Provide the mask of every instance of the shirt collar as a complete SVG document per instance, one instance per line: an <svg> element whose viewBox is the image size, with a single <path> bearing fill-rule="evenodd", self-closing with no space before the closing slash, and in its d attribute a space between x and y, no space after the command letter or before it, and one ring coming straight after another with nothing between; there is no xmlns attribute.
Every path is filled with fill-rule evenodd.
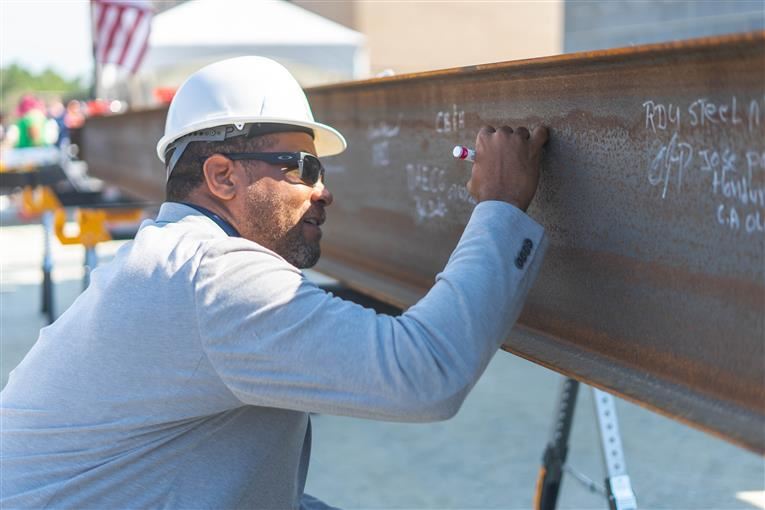
<svg viewBox="0 0 765 510"><path fill-rule="evenodd" d="M241 237L237 230L228 222L213 212L208 209L198 205L186 202L179 202L179 203L192 208L205 215L218 225L225 233L231 237Z"/></svg>

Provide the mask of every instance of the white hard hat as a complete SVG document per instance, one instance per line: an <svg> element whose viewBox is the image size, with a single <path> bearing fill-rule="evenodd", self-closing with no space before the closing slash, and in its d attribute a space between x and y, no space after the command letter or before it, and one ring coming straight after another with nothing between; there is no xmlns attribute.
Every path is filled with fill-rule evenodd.
<svg viewBox="0 0 765 510"><path fill-rule="evenodd" d="M157 144L157 153L161 161L167 164L168 179L173 168L188 144L194 141L221 141L231 137L253 133L253 125L257 134L289 130L287 126L293 126L312 133L318 156L329 156L341 153L347 146L344 137L332 127L315 122L305 94L298 83L285 67L270 59L254 56L245 56L225 60L208 65L191 75L177 91L169 107L163 136ZM166 163L166 155L170 149L174 149L171 160Z"/></svg>

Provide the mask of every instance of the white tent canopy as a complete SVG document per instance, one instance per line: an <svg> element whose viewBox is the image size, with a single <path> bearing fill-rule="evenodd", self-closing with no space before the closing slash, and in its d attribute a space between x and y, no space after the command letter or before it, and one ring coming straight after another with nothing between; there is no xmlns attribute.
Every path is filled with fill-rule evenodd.
<svg viewBox="0 0 765 510"><path fill-rule="evenodd" d="M151 90L155 87L171 87L179 85L189 74L209 63L226 58L244 55L259 55L273 58L287 67L303 86L367 77L369 68L364 35L283 0L235 0L223 2L219 0L190 0L154 16L147 54L138 73L127 85L134 105L148 104L152 103ZM105 72L103 86L108 94L110 80L118 88L116 76L109 80Z"/></svg>

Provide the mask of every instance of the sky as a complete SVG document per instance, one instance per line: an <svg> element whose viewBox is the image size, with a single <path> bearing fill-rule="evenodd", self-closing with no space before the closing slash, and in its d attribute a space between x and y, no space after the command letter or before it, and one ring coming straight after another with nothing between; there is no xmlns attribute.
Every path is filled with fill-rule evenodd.
<svg viewBox="0 0 765 510"><path fill-rule="evenodd" d="M90 24L90 8L88 0L0 0L0 67L5 67L13 63L17 63L34 72L38 72L50 67L62 76L68 79L83 77L88 78L92 72L92 58Z"/></svg>

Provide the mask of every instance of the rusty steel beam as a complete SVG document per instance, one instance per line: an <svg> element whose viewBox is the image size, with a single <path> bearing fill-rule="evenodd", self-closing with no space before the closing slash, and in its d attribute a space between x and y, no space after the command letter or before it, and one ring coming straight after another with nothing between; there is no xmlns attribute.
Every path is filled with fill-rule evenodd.
<svg viewBox="0 0 765 510"><path fill-rule="evenodd" d="M409 306L427 291L455 245L474 205L464 189L470 167L450 156L454 144L471 144L482 124L547 125L551 131L540 188L528 213L545 226L552 244L519 322L503 349L761 453L765 451L765 32L487 65L312 88L308 94L317 119L337 127L349 139L349 151L325 162L336 203L330 208L319 269L368 294L400 306ZM93 171L151 199L160 199L164 173L153 159L152 145L162 133L161 111L129 120L103 119L90 123L85 132ZM117 132L125 150L128 136L136 136L129 153L94 155L91 137L107 147Z"/></svg>
<svg viewBox="0 0 765 510"><path fill-rule="evenodd" d="M92 117L87 120L82 132L82 143L90 174L117 186L138 197L158 203L164 200L165 172L154 148L164 132L164 123L166 115L166 108L130 112L119 115L102 117Z"/></svg>

